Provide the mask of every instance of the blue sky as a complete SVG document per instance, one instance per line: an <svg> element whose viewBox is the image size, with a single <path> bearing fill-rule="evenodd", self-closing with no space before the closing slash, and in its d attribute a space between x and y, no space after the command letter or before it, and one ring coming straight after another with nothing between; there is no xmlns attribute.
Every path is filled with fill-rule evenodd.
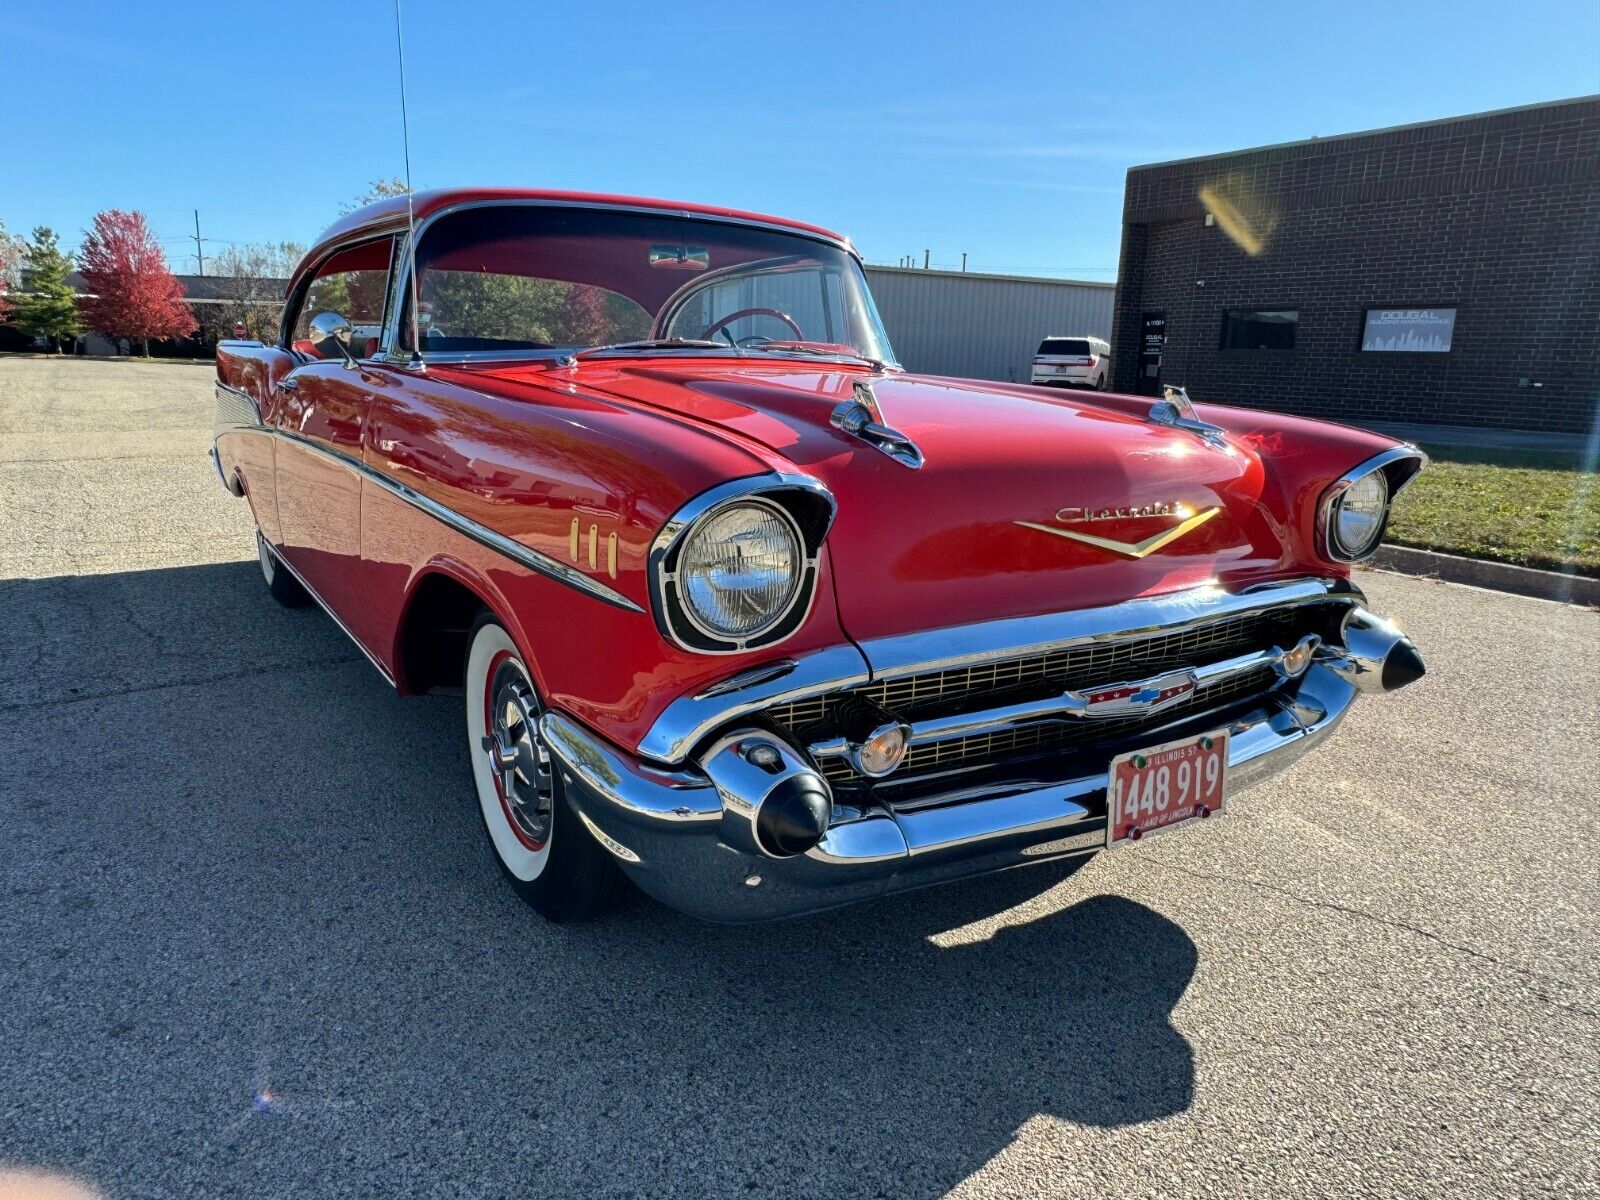
<svg viewBox="0 0 1600 1200"><path fill-rule="evenodd" d="M1115 275L1124 171L1135 164L1600 92L1600 2L1585 0L1506 4L1420 3L963 3L541 3L405 0L414 182L420 187L478 183L610 191L721 203L811 220L851 234L870 262L931 250L934 266L956 266L965 250L971 268L1109 279ZM311 240L370 179L402 172L391 0L250 4L6 2L0 16L0 79L5 80L7 147L0 159L0 218L14 234L45 222L74 245L98 208L146 211L178 270L193 270L193 208L208 238L236 241Z"/></svg>

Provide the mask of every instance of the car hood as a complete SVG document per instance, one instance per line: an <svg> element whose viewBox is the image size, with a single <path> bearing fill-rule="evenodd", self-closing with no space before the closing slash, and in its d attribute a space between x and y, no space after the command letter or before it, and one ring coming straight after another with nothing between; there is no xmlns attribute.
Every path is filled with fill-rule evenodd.
<svg viewBox="0 0 1600 1200"><path fill-rule="evenodd" d="M1226 575L1264 574L1284 557L1283 538L1262 500L1263 470L1253 450L1228 441L1220 444L1063 393L911 375L870 376L849 368L697 361L584 365L580 386L669 412L770 452L826 484L839 504L828 544L841 620L856 641L937 627L1101 605L1196 586ZM829 417L868 378L883 423L908 436L923 453L923 466L914 470L832 424ZM1159 536L1206 512L1212 514L1165 543ZM1120 552L1082 537L1121 543Z"/></svg>

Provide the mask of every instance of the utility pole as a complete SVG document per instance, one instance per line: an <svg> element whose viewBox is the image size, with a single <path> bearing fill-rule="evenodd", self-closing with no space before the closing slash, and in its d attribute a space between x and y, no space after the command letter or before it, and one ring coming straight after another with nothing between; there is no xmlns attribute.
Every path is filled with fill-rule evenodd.
<svg viewBox="0 0 1600 1200"><path fill-rule="evenodd" d="M203 277L204 271L203 249L198 210L194 210L195 228L194 238L197 250L196 254L198 270L198 274Z"/></svg>
<svg viewBox="0 0 1600 1200"><path fill-rule="evenodd" d="M967 260L968 256L967 252L962 252L962 262L961 269L964 274L967 270Z"/></svg>

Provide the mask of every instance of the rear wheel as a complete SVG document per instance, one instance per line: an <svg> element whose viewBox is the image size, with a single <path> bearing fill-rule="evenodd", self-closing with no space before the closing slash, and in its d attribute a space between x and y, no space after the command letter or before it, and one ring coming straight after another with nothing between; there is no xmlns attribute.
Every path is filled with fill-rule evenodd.
<svg viewBox="0 0 1600 1200"><path fill-rule="evenodd" d="M469 636L465 677L469 751L480 812L495 858L515 893L544 917L557 923L584 920L611 907L627 883L607 851L598 844L566 802L559 773L538 727L544 709L529 673L507 631L487 613L476 622Z"/></svg>
<svg viewBox="0 0 1600 1200"><path fill-rule="evenodd" d="M302 607L310 603L312 598L305 588L283 565L261 531L257 528L256 535L259 563L263 578L272 597L281 605L292 608Z"/></svg>

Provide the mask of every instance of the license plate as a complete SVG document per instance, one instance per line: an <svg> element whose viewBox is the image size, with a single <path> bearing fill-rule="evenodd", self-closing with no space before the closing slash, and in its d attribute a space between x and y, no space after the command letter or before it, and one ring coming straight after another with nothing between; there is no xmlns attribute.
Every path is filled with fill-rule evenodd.
<svg viewBox="0 0 1600 1200"><path fill-rule="evenodd" d="M1136 841L1148 835L1212 815L1222 811L1226 787L1228 732L1218 731L1120 755L1111 761L1107 798L1107 845Z"/></svg>

